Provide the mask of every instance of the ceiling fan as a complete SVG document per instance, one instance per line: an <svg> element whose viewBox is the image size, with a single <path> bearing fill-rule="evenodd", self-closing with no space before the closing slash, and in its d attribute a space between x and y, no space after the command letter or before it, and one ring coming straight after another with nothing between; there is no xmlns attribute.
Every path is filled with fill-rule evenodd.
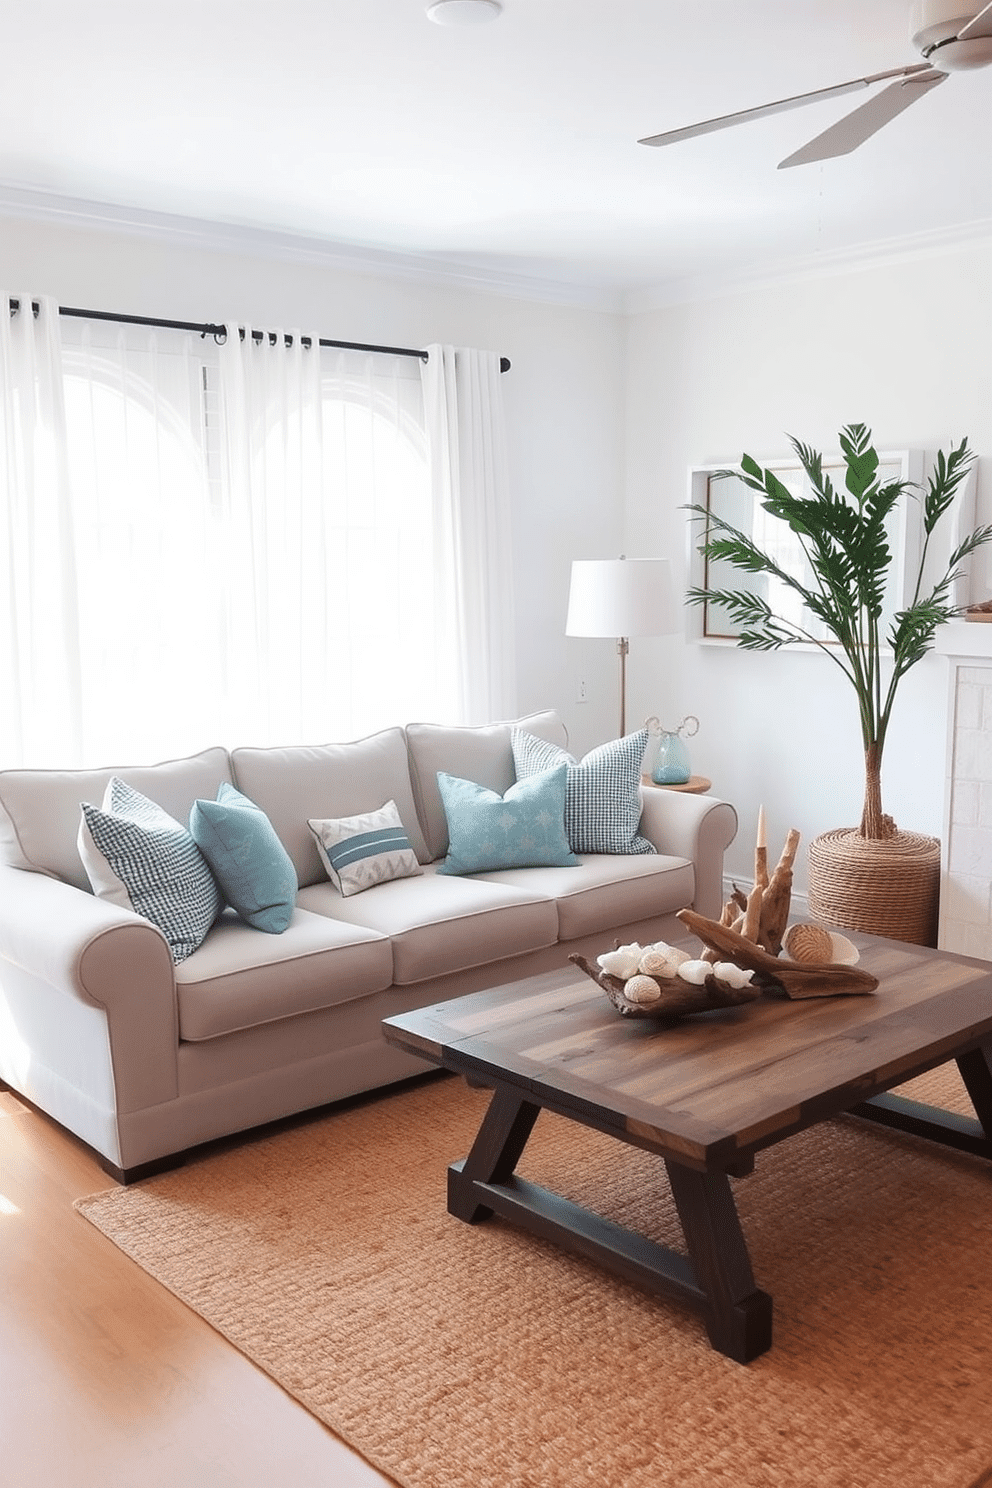
<svg viewBox="0 0 992 1488"><path fill-rule="evenodd" d="M780 163L779 169L810 163L850 153L932 88L945 81L949 72L979 68L992 64L992 2L969 6L968 0L918 0L911 13L911 41L924 58L922 62L892 69L642 139L638 143L660 147L871 86L890 79L890 85Z"/></svg>

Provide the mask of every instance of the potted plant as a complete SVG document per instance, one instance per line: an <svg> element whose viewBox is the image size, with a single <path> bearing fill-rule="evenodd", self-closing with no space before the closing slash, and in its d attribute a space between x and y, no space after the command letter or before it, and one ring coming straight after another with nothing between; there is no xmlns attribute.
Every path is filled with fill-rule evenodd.
<svg viewBox="0 0 992 1488"><path fill-rule="evenodd" d="M850 424L840 432L845 490L836 489L817 450L789 437L809 487L796 495L775 474L745 454L735 475L757 494L764 511L788 524L804 550L809 575L797 578L742 530L698 504L688 508L707 523L699 551L709 560L720 560L747 574L772 576L798 596L805 611L827 634L827 639L774 612L764 596L746 589L690 588L686 602L720 606L740 627L737 644L746 649L767 651L798 643L813 643L838 666L855 691L865 760L864 804L859 828L842 828L815 839L809 848L810 912L837 925L909 939L935 939L939 876L939 842L900 830L882 808L880 766L900 679L930 650L937 627L962 612L952 596L964 559L992 538L992 526L977 527L952 551L941 576L929 586L924 579L931 539L975 459L965 440L945 454L938 451L925 493L920 493L923 538L911 596L885 627L882 611L893 555L885 524L899 500L918 495L915 483L901 479L882 484L871 432L864 424Z"/></svg>

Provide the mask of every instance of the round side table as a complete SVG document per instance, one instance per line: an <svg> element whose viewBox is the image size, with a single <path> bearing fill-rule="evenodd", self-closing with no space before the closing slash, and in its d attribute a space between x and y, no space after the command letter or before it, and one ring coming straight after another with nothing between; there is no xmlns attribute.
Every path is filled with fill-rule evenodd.
<svg viewBox="0 0 992 1488"><path fill-rule="evenodd" d="M665 789L684 793L705 794L711 789L712 782L704 776L692 775L689 780L683 783L674 783L668 784L655 782L650 775L642 775L642 784L656 789Z"/></svg>

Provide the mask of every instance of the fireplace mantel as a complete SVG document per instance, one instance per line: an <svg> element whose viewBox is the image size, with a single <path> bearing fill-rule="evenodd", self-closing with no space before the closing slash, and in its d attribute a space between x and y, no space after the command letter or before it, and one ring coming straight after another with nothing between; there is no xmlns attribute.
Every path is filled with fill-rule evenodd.
<svg viewBox="0 0 992 1488"><path fill-rule="evenodd" d="M938 629L934 642L933 652L951 657L972 658L985 658L992 664L992 622L969 622L961 620L947 623Z"/></svg>
<svg viewBox="0 0 992 1488"><path fill-rule="evenodd" d="M939 941L940 948L992 960L992 623L958 621L945 624L936 634L934 650L948 659L948 718Z"/></svg>

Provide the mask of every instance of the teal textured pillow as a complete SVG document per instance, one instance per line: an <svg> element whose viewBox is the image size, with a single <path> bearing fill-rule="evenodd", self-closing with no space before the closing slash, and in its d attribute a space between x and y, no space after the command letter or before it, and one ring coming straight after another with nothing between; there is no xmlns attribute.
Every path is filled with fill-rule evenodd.
<svg viewBox="0 0 992 1488"><path fill-rule="evenodd" d="M264 811L228 783L220 784L216 801L196 799L190 814L190 833L209 865L228 904L252 927L273 934L283 933L289 925L295 904L298 882L293 864Z"/></svg>
<svg viewBox="0 0 992 1488"><path fill-rule="evenodd" d="M82 802L78 849L95 895L141 915L157 926L168 940L174 962L178 964L199 947L222 907L219 890L208 865L190 833L159 806L115 776L108 783L101 808Z"/></svg>
<svg viewBox="0 0 992 1488"><path fill-rule="evenodd" d="M578 761L558 746L516 728L511 731L511 743L518 780L563 764L567 767L565 826L569 843L575 852L601 854L653 854L656 848L638 832L641 811L640 786L642 764L649 736L645 728L598 747Z"/></svg>
<svg viewBox="0 0 992 1488"><path fill-rule="evenodd" d="M503 795L481 786L438 771L437 780L448 824L449 850L437 873L456 875L533 866L578 866L579 861L570 849L564 826L567 767L563 765L516 783Z"/></svg>

